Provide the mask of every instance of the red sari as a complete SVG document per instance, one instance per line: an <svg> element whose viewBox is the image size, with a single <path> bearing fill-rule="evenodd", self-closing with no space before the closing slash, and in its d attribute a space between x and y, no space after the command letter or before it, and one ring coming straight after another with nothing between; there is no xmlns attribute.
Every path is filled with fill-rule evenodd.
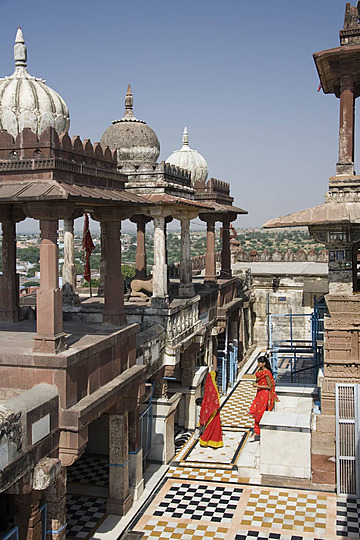
<svg viewBox="0 0 360 540"><path fill-rule="evenodd" d="M200 412L200 425L205 427L205 429L199 440L202 447L207 447L218 448L223 446L222 432L219 409L220 407L220 400L218 391L215 380L215 371L211 371L207 376L205 384L205 390Z"/></svg>
<svg viewBox="0 0 360 540"><path fill-rule="evenodd" d="M251 405L249 413L254 417L254 431L258 436L260 433L260 428L259 424L265 411L273 411L275 401L279 401L275 391L275 383L272 375L270 371L266 369L256 372L256 384L263 386L268 386L270 380L271 389L265 389L257 388L257 394Z"/></svg>

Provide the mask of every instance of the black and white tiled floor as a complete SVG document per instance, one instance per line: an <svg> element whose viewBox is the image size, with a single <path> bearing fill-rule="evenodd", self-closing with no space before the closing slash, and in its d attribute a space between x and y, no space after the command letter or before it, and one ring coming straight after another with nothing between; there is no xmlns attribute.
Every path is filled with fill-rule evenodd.
<svg viewBox="0 0 360 540"><path fill-rule="evenodd" d="M301 536L287 535L283 535L280 533L267 533L255 531L239 531L237 535L235 536L235 540L306 540ZM313 540L322 540L320 539L314 538Z"/></svg>
<svg viewBox="0 0 360 540"><path fill-rule="evenodd" d="M204 485L191 485L184 483L174 483L154 513L154 516L164 516L172 518L180 518L209 521L215 522L230 523L233 517L240 499L243 490L239 488L235 488Z"/></svg>
<svg viewBox="0 0 360 540"><path fill-rule="evenodd" d="M350 498L346 500L337 500L337 520L336 524L337 534L351 538L360 538L360 499Z"/></svg>
<svg viewBox="0 0 360 540"><path fill-rule="evenodd" d="M109 461L107 457L100 456L100 455L85 454L68 469L68 483L76 483L99 486L108 486L109 480Z"/></svg>
<svg viewBox="0 0 360 540"><path fill-rule="evenodd" d="M88 538L92 530L99 525L99 521L103 518L106 512L106 499L74 495L68 495L67 500L67 530L66 537L84 539Z"/></svg>

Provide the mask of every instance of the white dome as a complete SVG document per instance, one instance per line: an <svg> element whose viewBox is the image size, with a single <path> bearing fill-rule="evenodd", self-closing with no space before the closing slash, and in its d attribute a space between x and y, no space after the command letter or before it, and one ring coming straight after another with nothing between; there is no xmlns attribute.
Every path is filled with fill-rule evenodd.
<svg viewBox="0 0 360 540"><path fill-rule="evenodd" d="M191 178L192 186L199 182L205 182L208 174L208 166L204 157L199 153L189 147L189 141L187 128L185 127L183 134L183 145L181 149L173 152L167 159L166 163L177 166L183 169L188 169L191 173Z"/></svg>
<svg viewBox="0 0 360 540"><path fill-rule="evenodd" d="M68 130L70 124L68 107L62 98L53 90L46 85L44 80L31 76L26 68L27 53L22 31L19 27L16 36L14 49L15 71L11 76L0 79L0 128L5 129L15 137L25 128L29 128L39 136L49 126L54 127L58 134Z"/></svg>

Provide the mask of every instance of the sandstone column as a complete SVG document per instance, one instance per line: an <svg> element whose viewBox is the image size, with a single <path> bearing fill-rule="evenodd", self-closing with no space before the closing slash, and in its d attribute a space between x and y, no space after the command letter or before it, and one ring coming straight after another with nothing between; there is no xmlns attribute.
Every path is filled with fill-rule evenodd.
<svg viewBox="0 0 360 540"><path fill-rule="evenodd" d="M339 135L339 160L337 164L337 174L342 175L354 175L354 129L355 103L354 96L353 77L350 75L343 75L340 80L340 112Z"/></svg>
<svg viewBox="0 0 360 540"><path fill-rule="evenodd" d="M154 307L166 307L169 299L168 294L168 270L166 260L166 242L165 221L165 217L159 214L153 216L154 224L154 255L153 278L153 293L151 303Z"/></svg>
<svg viewBox="0 0 360 540"><path fill-rule="evenodd" d="M49 353L55 353L60 351L65 348L65 335L63 331L62 292L59 286L57 231L58 227L58 220L40 219L41 236L40 253L40 287L37 293L36 303L37 307L37 333L34 339L34 352Z"/></svg>
<svg viewBox="0 0 360 540"><path fill-rule="evenodd" d="M190 248L190 219L181 219L181 251L180 274L179 296L184 298L187 297L191 297L195 295L194 287L192 283L191 253Z"/></svg>
<svg viewBox="0 0 360 540"><path fill-rule="evenodd" d="M107 260L107 245L106 226L106 222L100 222L100 235L101 249L100 272L100 283L98 291L98 296L104 296L105 286L105 275Z"/></svg>
<svg viewBox="0 0 360 540"><path fill-rule="evenodd" d="M216 273L215 238L215 219L206 219L207 227L207 248L205 260L205 272L204 281L212 282L216 281Z"/></svg>
<svg viewBox="0 0 360 540"><path fill-rule="evenodd" d="M41 540L42 536L42 532L41 513L39 508L39 504L41 493L32 489L29 493L20 495L13 495L13 501L16 509L15 518L15 524L19 529L19 540Z"/></svg>
<svg viewBox="0 0 360 540"><path fill-rule="evenodd" d="M143 467L143 450L140 444L140 431L139 410L139 406L137 406L133 411L129 411L129 478L130 492L136 502L144 490Z"/></svg>
<svg viewBox="0 0 360 540"><path fill-rule="evenodd" d="M231 277L232 273L231 270L231 262L230 239L230 220L227 216L223 220L222 244L221 259L221 276L226 278L227 277Z"/></svg>
<svg viewBox="0 0 360 540"><path fill-rule="evenodd" d="M61 472L50 486L46 489L47 515L47 530L52 532L46 537L52 540L65 540L66 536L66 490L67 468L62 466Z"/></svg>
<svg viewBox="0 0 360 540"><path fill-rule="evenodd" d="M146 223L149 219L141 215L136 215L131 218L131 221L137 224L137 248L135 264L136 273L135 278L138 279L145 279L147 274L146 257L145 237Z"/></svg>
<svg viewBox="0 0 360 540"><path fill-rule="evenodd" d="M62 268L63 286L63 300L64 304L71 304L69 305L79 304L78 294L76 296L76 266L74 258L74 219L64 219L64 263Z"/></svg>
<svg viewBox="0 0 360 540"><path fill-rule="evenodd" d="M109 498L107 502L107 512L118 515L125 515L132 504L132 497L129 490L129 464L128 441L128 412L120 414L109 414Z"/></svg>
<svg viewBox="0 0 360 540"><path fill-rule="evenodd" d="M105 266L105 276L104 280L105 296L105 303L103 317L103 322L120 326L126 323L124 308L124 279L121 273L121 242L120 238L121 220L106 221L106 231L107 253L111 255L106 257Z"/></svg>
<svg viewBox="0 0 360 540"><path fill-rule="evenodd" d="M19 286L18 277L16 271L16 223L9 221L2 221L2 261L3 265L2 274L0 278L0 320L5 321L15 322L19 320Z"/></svg>

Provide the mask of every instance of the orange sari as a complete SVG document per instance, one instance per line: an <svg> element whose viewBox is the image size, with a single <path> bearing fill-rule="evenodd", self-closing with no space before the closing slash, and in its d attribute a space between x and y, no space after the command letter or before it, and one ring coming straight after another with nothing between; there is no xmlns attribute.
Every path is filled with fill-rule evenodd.
<svg viewBox="0 0 360 540"><path fill-rule="evenodd" d="M220 406L220 400L215 378L215 371L211 371L207 376L205 384L205 390L200 412L200 425L205 427L205 429L199 440L202 447L206 447L219 448L223 446L221 422L219 410Z"/></svg>
<svg viewBox="0 0 360 540"><path fill-rule="evenodd" d="M265 411L273 411L275 401L279 401L275 391L275 383L272 375L270 371L266 369L256 372L256 384L267 387L269 378L271 385L271 389L265 389L257 388L257 394L251 405L249 413L254 417L254 433L258 435L260 434L260 428L259 424Z"/></svg>

